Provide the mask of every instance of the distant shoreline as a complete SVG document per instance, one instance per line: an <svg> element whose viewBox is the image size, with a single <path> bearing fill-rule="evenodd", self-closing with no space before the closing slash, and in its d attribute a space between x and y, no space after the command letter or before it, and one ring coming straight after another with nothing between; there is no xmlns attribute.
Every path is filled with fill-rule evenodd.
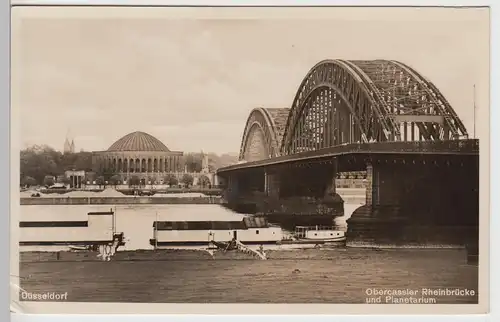
<svg viewBox="0 0 500 322"><path fill-rule="evenodd" d="M223 204L224 202L221 197L212 197L208 196L204 197L150 197L146 196L128 197L127 196L121 197L66 197L45 197L41 198L25 197L20 198L20 206L29 205L97 205L148 204ZM353 204L365 204L365 196L349 195L347 196L343 196L344 203Z"/></svg>
<svg viewBox="0 0 500 322"><path fill-rule="evenodd" d="M189 196L188 194L179 196L176 192L171 192L164 196L129 196L125 195L121 196L74 196L61 194L47 195L40 197L20 197L20 205L100 205L123 204L224 204L223 199L219 196L205 196L207 195ZM337 188L337 192L343 199L345 203L352 204L364 204L366 197L364 188Z"/></svg>
<svg viewBox="0 0 500 322"><path fill-rule="evenodd" d="M58 196L60 197L36 197L38 198L30 197L20 198L20 204L23 205L105 205L128 204L222 204L222 198L213 196L191 197L160 197L140 196L106 197L69 197L71 196L64 197Z"/></svg>

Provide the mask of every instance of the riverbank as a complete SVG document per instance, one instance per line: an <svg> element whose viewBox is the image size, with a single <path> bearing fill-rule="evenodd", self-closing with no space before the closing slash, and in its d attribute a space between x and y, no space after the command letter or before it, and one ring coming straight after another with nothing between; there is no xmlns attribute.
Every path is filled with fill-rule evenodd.
<svg viewBox="0 0 500 322"><path fill-rule="evenodd" d="M32 197L28 198L20 198L20 204L23 205L111 205L156 204L222 204L222 198L214 196L188 197L152 197L148 196L98 197L71 197L52 197L36 198Z"/></svg>
<svg viewBox="0 0 500 322"><path fill-rule="evenodd" d="M364 253L388 253L396 251L401 252L456 252L462 254L465 262L467 258L467 253L463 247L456 247L435 245L433 246L429 245L426 247L396 247L390 248L356 247L314 248L293 249L267 250L264 248L267 260L333 260L342 254L349 253L363 254ZM216 250L211 254L207 251L203 249L163 249L159 250L149 250L117 251L110 261L163 261L218 260L260 260L257 256L236 251L231 251L225 252L220 250ZM28 251L26 252L20 252L20 263L27 263L56 262L77 262L102 261L98 256L98 252L87 251L49 251L45 252L41 251Z"/></svg>
<svg viewBox="0 0 500 322"><path fill-rule="evenodd" d="M219 188L206 188L198 187L184 188L149 186L145 186L138 188L131 188L124 186L120 186L114 187L108 186L103 188L91 187L85 187L81 189L67 188L54 188L48 189L44 188L28 189L23 189L20 191L21 197L29 197L33 194L37 193L42 197L49 197L53 196L65 197L69 196L74 197L84 197L115 196L133 196L141 192L146 192L155 195L161 196L166 194L170 195L187 194L194 194L210 196L214 196L221 195L222 190Z"/></svg>
<svg viewBox="0 0 500 322"><path fill-rule="evenodd" d="M154 196L141 196L125 195L115 190L110 189L102 192L73 191L62 194L57 193L43 194L39 197L30 197L30 193L25 193L21 195L20 202L21 205L105 205L150 204L223 204L221 196L212 195L208 195L198 192L188 192L182 193L171 191L164 193L157 192ZM338 188L337 191L346 204L365 204L366 196L365 188Z"/></svg>

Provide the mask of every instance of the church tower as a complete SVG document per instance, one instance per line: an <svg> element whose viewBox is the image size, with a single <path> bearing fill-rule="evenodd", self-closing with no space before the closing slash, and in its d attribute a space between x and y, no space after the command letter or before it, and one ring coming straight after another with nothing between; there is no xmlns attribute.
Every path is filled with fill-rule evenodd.
<svg viewBox="0 0 500 322"><path fill-rule="evenodd" d="M64 143L64 147L63 150L64 154L71 153L71 145L68 138L67 137Z"/></svg>
<svg viewBox="0 0 500 322"><path fill-rule="evenodd" d="M73 153L75 152L75 146L74 141L72 138L70 142L70 133L69 129L68 129L66 137L64 144L63 151L64 154Z"/></svg>

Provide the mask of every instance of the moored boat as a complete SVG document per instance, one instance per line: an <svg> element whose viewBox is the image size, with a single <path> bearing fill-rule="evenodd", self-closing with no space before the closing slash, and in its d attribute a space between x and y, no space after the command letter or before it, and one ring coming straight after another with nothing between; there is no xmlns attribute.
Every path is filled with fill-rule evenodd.
<svg viewBox="0 0 500 322"><path fill-rule="evenodd" d="M236 240L246 245L276 245L282 240L283 234L281 228L276 226L270 225L265 218L259 217L247 217L239 221L157 221L153 222L154 236L149 243L157 249L168 248L173 248L189 246L203 246L227 243Z"/></svg>
<svg viewBox="0 0 500 322"><path fill-rule="evenodd" d="M320 245L330 246L345 245L346 240L346 236L344 231L339 230L329 226L297 226L293 235L294 240L287 241L283 241L283 243L311 244Z"/></svg>
<svg viewBox="0 0 500 322"><path fill-rule="evenodd" d="M153 225L154 229L154 237L150 239L150 244L156 249L169 249L192 248L228 251L244 247L251 249L266 249L271 250L331 247L344 246L346 239L345 233L332 227L320 226L298 226L293 234L287 237L280 227L269 224L264 217L247 217L240 221L189 221L183 222L155 221Z"/></svg>
<svg viewBox="0 0 500 322"><path fill-rule="evenodd" d="M56 251L87 252L98 252L100 258L104 260L109 260L115 254L119 247L125 245L124 232L115 232L115 212L112 210L100 212L87 212L87 220L83 221L19 221L20 232L19 247L21 252L52 252Z"/></svg>

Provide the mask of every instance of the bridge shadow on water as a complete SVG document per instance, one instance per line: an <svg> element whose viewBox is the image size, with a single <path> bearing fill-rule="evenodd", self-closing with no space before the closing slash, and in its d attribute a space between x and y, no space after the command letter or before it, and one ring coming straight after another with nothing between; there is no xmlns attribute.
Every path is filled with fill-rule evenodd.
<svg viewBox="0 0 500 322"><path fill-rule="evenodd" d="M339 195L337 199L328 205L323 199L305 198L292 198L270 201L264 197L251 198L247 197L243 199L245 203L229 204L224 205L229 209L252 216L264 216L270 223L278 225L287 231L294 231L296 226L330 226L336 229L346 231L348 247L405 248L461 248L466 250L469 263L478 264L479 249L478 245L479 237L479 227L474 216L469 215L475 211L469 207L470 214L463 210L436 216L436 209L431 212L424 207L417 207L409 208L390 206L377 206L362 204L354 205L350 204L346 206ZM347 215L344 210L345 206L349 208Z"/></svg>

